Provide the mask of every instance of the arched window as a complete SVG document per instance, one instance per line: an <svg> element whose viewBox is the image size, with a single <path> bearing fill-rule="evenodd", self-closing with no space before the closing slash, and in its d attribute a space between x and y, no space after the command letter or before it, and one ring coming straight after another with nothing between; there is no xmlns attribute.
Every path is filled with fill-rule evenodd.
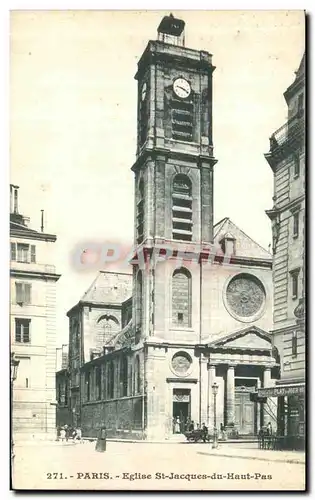
<svg viewBox="0 0 315 500"><path fill-rule="evenodd" d="M142 325L142 315L143 307L142 309L143 297L143 287L142 272L140 269L137 274L136 285L136 325L137 329L140 329Z"/></svg>
<svg viewBox="0 0 315 500"><path fill-rule="evenodd" d="M113 316L105 315L98 319L97 325L97 329L96 348L98 351L102 351L104 346L106 346L108 342L114 335L120 331L120 326L118 320Z"/></svg>
<svg viewBox="0 0 315 500"><path fill-rule="evenodd" d="M179 174L174 177L172 191L172 235L173 239L179 240L192 241L192 185L190 179L185 175Z"/></svg>
<svg viewBox="0 0 315 500"><path fill-rule="evenodd" d="M140 364L140 360L139 356L136 356L135 361L134 379L135 381L135 394L139 394L141 389L141 383Z"/></svg>
<svg viewBox="0 0 315 500"><path fill-rule="evenodd" d="M191 275L189 271L185 268L181 268L174 271L172 279L172 321L174 326L183 327L191 327L191 306Z"/></svg>
<svg viewBox="0 0 315 500"><path fill-rule="evenodd" d="M120 388L121 388L120 392L122 397L123 397L127 396L128 390L128 358L124 355L120 360Z"/></svg>
<svg viewBox="0 0 315 500"><path fill-rule="evenodd" d="M114 397L114 377L115 369L113 359L109 364L107 370L107 399L113 399Z"/></svg>
<svg viewBox="0 0 315 500"><path fill-rule="evenodd" d="M139 183L138 191L137 212L137 242L140 243L143 241L144 235L144 182L142 178Z"/></svg>

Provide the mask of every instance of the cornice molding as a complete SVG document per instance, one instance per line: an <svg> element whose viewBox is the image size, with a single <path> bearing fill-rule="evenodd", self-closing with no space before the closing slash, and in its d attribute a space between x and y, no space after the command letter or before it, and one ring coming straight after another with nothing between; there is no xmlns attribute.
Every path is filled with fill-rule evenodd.
<svg viewBox="0 0 315 500"><path fill-rule="evenodd" d="M44 272L31 271L23 270L11 269L10 271L10 275L16 277L21 277L29 279L33 278L36 279L50 280L54 281L58 281L61 276L61 274L59 274Z"/></svg>

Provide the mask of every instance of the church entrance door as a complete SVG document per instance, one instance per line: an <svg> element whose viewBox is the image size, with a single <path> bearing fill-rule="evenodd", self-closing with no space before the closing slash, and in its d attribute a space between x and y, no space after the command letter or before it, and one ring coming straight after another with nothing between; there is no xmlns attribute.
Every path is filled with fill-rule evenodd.
<svg viewBox="0 0 315 500"><path fill-rule="evenodd" d="M250 392L236 391L235 394L235 425L238 430L239 434L243 435L256 434L256 404L250 400Z"/></svg>
<svg viewBox="0 0 315 500"><path fill-rule="evenodd" d="M186 423L189 418L190 421L190 389L174 389L173 392L173 433L181 433L185 432Z"/></svg>

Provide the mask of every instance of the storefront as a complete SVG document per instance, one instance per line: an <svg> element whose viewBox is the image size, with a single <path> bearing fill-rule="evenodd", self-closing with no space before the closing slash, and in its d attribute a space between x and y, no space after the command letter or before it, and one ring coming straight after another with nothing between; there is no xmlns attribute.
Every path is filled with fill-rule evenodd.
<svg viewBox="0 0 315 500"><path fill-rule="evenodd" d="M304 449L305 445L305 382L301 382L295 383L280 384L274 387L259 388L257 394L259 398L277 398L278 402L277 430L277 434L281 440L281 448L286 449Z"/></svg>

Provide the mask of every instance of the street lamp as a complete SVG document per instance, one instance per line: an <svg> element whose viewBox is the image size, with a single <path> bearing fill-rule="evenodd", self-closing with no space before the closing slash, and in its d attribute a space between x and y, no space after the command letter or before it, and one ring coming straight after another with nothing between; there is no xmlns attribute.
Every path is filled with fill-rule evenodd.
<svg viewBox="0 0 315 500"><path fill-rule="evenodd" d="M10 365L11 373L11 458L13 462L14 456L14 449L13 430L13 389L14 381L16 380L17 376L17 372L20 361L15 358L15 353L11 351L11 361Z"/></svg>
<svg viewBox="0 0 315 500"><path fill-rule="evenodd" d="M214 434L212 447L213 449L218 447L218 435L217 431L216 412L216 398L218 393L218 389L219 387L217 383L215 381L212 386L213 399L214 407Z"/></svg>

